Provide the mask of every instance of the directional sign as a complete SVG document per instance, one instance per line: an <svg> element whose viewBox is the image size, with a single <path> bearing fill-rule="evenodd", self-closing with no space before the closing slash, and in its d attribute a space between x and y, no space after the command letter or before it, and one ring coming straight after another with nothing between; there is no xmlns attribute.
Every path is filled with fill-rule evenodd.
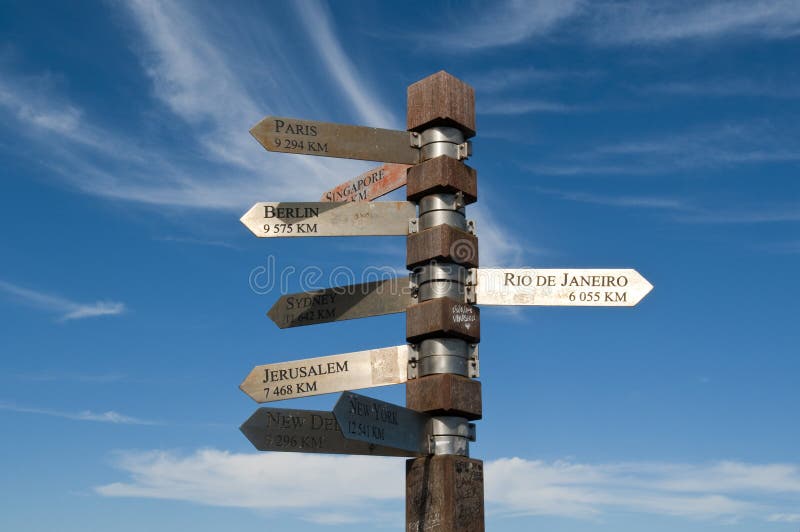
<svg viewBox="0 0 800 532"><path fill-rule="evenodd" d="M411 166L402 164L385 164L361 174L351 180L341 184L323 194L320 201L325 202L350 202L371 201L386 194L406 185L406 171Z"/></svg>
<svg viewBox="0 0 800 532"><path fill-rule="evenodd" d="M273 322L281 328L293 327L402 312L413 302L408 277L400 277L354 285L283 295L272 307L267 314Z"/></svg>
<svg viewBox="0 0 800 532"><path fill-rule="evenodd" d="M490 269L478 268L477 273L477 283L475 287L475 302L479 305L526 305L549 306L634 306L654 287L634 269Z"/></svg>
<svg viewBox="0 0 800 532"><path fill-rule="evenodd" d="M239 428L249 440L259 451L272 451L395 456L416 456L416 453L398 449L390 448L345 438L333 414L325 411L297 410L269 408L260 408Z"/></svg>
<svg viewBox="0 0 800 532"><path fill-rule="evenodd" d="M420 150L412 145L412 134L406 131L380 129L367 127L329 123L291 118L268 116L253 127L249 132L269 151L397 163L408 164L417 164L420 160Z"/></svg>
<svg viewBox="0 0 800 532"><path fill-rule="evenodd" d="M372 387L404 383L407 379L407 367L409 356L409 346L403 345L392 347L368 350L344 354L256 366L240 385L240 389L259 403Z"/></svg>
<svg viewBox="0 0 800 532"><path fill-rule="evenodd" d="M374 202L364 203L342 202L332 203L310 202L263 202L255 204L240 220L255 236L268 238L285 237L353 236L404 236L408 234L409 219L416 217L416 208L412 202Z"/></svg>
<svg viewBox="0 0 800 532"><path fill-rule="evenodd" d="M427 454L427 437L426 426L431 417L403 407L350 392L344 392L336 404L333 412L342 429L345 438L404 450L419 454Z"/></svg>

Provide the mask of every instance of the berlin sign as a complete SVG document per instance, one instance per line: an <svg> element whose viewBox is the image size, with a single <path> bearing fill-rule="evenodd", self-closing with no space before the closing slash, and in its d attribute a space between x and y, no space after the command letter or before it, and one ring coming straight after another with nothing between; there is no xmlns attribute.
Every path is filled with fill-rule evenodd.
<svg viewBox="0 0 800 532"><path fill-rule="evenodd" d="M407 236L409 220L416 216L416 206L409 202L336 202L262 202L255 204L240 220L255 236L264 238L287 237L349 236Z"/></svg>

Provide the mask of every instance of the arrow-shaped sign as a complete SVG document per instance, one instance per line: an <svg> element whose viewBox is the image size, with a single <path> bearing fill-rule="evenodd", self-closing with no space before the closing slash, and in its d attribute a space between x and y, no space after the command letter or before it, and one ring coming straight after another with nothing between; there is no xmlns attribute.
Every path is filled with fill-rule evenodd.
<svg viewBox="0 0 800 532"><path fill-rule="evenodd" d="M475 303L479 305L593 306L634 306L654 287L634 269L490 269L478 268L477 273L477 281L474 287Z"/></svg>
<svg viewBox="0 0 800 532"><path fill-rule="evenodd" d="M339 202L335 203L311 202L262 202L255 204L240 220L255 236L264 238L287 237L353 236L404 236L408 234L408 221L416 216L416 206L409 202Z"/></svg>
<svg viewBox="0 0 800 532"><path fill-rule="evenodd" d="M344 392L334 407L333 412L342 429L343 437L371 444L381 445L404 450L418 454L426 454L429 448L426 428L431 416L396 405L350 392Z"/></svg>
<svg viewBox="0 0 800 532"><path fill-rule="evenodd" d="M402 164L393 164L389 163L368 171L324 193L319 201L326 202L350 202L371 201L386 194L406 185L407 170L411 166Z"/></svg>
<svg viewBox="0 0 800 532"><path fill-rule="evenodd" d="M267 314L273 322L281 328L293 327L403 312L413 301L407 276L347 286L283 295L272 307Z"/></svg>
<svg viewBox="0 0 800 532"><path fill-rule="evenodd" d="M256 366L240 385L240 389L256 401L261 403L349 390L403 383L407 381L407 368L410 348L406 345L368 350L344 354Z"/></svg>
<svg viewBox="0 0 800 532"><path fill-rule="evenodd" d="M266 408L260 408L239 428L242 432L259 451L272 451L345 454L391 456L417 456L417 453L372 444L345 438L332 412L321 411Z"/></svg>
<svg viewBox="0 0 800 532"><path fill-rule="evenodd" d="M420 150L413 145L414 134L406 131L391 130L281 117L267 116L249 131L268 151L355 159L408 164L417 164L420 160Z"/></svg>

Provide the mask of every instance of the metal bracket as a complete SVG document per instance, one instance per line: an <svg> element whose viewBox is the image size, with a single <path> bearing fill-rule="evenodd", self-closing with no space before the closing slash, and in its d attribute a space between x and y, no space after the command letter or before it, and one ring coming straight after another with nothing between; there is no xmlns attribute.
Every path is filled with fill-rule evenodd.
<svg viewBox="0 0 800 532"><path fill-rule="evenodd" d="M476 225L474 220L467 220L466 225L467 223L467 232L471 234L476 235Z"/></svg>
<svg viewBox="0 0 800 532"><path fill-rule="evenodd" d="M409 352L407 368L407 379L412 380L418 378L419 346L416 344L409 344L408 347Z"/></svg>
<svg viewBox="0 0 800 532"><path fill-rule="evenodd" d="M409 219L408 233L410 234L414 234L418 232L419 230L419 219L417 218L411 218L413 219Z"/></svg>
<svg viewBox="0 0 800 532"><path fill-rule="evenodd" d="M430 454L439 455L456 455L469 456L469 447L468 442L472 442L476 441L476 427L474 423L467 422L465 418L449 416L434 416L428 423L426 430L428 434L428 445Z"/></svg>
<svg viewBox="0 0 800 532"><path fill-rule="evenodd" d="M470 378L479 378L480 376L479 349L477 344L470 344L468 349L469 355L469 365L468 369Z"/></svg>
<svg viewBox="0 0 800 532"><path fill-rule="evenodd" d="M465 205L463 191L457 191L455 195L455 203L456 209L460 209L465 207Z"/></svg>
<svg viewBox="0 0 800 532"><path fill-rule="evenodd" d="M472 305L476 305L476 288L478 280L478 275L477 268L468 268L464 288L465 302Z"/></svg>
<svg viewBox="0 0 800 532"><path fill-rule="evenodd" d="M419 149L422 147L422 137L419 133L415 132L411 132L410 135L410 146Z"/></svg>
<svg viewBox="0 0 800 532"><path fill-rule="evenodd" d="M419 272L415 271L409 272L409 290L410 288L412 298L418 298L419 292Z"/></svg>
<svg viewBox="0 0 800 532"><path fill-rule="evenodd" d="M465 160L469 158L472 154L472 141L466 141L463 143L458 145L458 160Z"/></svg>

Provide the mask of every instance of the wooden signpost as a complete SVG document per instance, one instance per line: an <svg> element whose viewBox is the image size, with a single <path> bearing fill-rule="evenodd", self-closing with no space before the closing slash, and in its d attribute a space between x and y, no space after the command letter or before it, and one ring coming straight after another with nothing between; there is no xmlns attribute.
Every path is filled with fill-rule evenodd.
<svg viewBox="0 0 800 532"><path fill-rule="evenodd" d="M282 329L406 311L406 345L255 366L239 387L258 403L343 391L332 412L260 407L240 428L257 449L264 451L361 454L411 457L406 463L406 532L484 532L483 462L469 457L469 442L475 441L475 421L483 417L477 355L480 332L480 305L629 307L637 304L653 286L633 269L480 269L477 236L464 208L477 200L477 172L462 162L472 153L469 139L476 133L474 90L445 72L439 72L408 87L407 132L269 116L252 128L251 133L268 151L377 161L385 163L324 193L320 202L286 203L258 202L240 219L256 237L265 238L287 237L397 235L407 237L407 268L412 272L409 278L370 280L361 284L282 295L267 314ZM403 383L406 387L406 408L353 393L349 390ZM407 202L371 201L405 185Z"/></svg>

